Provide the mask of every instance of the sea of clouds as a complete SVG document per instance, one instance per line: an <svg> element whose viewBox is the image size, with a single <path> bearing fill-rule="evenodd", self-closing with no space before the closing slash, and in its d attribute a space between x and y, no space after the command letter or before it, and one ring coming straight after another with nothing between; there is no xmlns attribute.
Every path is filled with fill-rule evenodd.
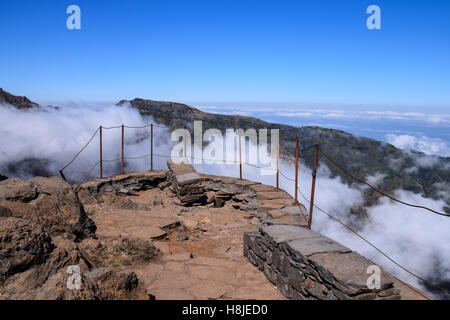
<svg viewBox="0 0 450 320"><path fill-rule="evenodd" d="M29 178L36 175L36 171L48 175L58 175L59 170L71 161L80 150L92 137L100 125L107 127L119 126L123 124L137 127L149 124L152 120L142 118L139 112L128 105L117 106L113 104L94 107L84 104L72 104L59 110L51 108L40 110L21 111L9 106L0 106L0 119L4 120L0 129L0 143L3 147L0 151L0 173L11 177L16 176L24 178ZM97 177L99 173L98 166L86 177L90 170L99 160L99 133L98 130L91 142L76 159L64 172L65 176L72 182L78 183L85 179ZM105 176L117 173L117 167L120 171L120 160L107 162L121 157L121 128L103 130L103 146L104 172ZM139 129L125 128L125 152L127 156L139 157L150 154L150 145L149 140L150 128ZM160 135L169 136L168 130L154 127L154 147L167 154L171 148L165 144L160 144L163 140ZM132 171L151 166L149 157L140 159L126 161L127 170ZM165 159L156 156L154 162L154 169L160 169L165 168Z"/></svg>
<svg viewBox="0 0 450 320"><path fill-rule="evenodd" d="M424 135L416 136L405 134L386 134L387 142L388 142L400 149L407 150L414 150L422 152L428 155L437 155L445 157L450 157L450 145L444 140L440 138L431 138Z"/></svg>

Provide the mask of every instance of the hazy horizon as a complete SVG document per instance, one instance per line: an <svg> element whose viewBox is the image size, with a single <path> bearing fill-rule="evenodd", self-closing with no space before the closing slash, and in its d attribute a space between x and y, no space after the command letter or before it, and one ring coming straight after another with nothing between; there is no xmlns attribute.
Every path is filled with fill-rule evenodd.
<svg viewBox="0 0 450 320"><path fill-rule="evenodd" d="M271 107L267 104L263 106L221 104L193 103L178 101L164 100L174 102L185 103L206 112L219 114L240 115L255 117L268 122L297 126L317 126L344 131L352 134L390 143L401 149L419 151L429 155L434 155L450 157L450 113L444 113L439 110L427 110L423 111L417 110L399 111L395 108L376 109L368 107L364 109L353 106L346 108L320 106L316 105L309 107L302 106L295 109L281 106ZM104 101L100 102L86 101L38 101L30 99L42 105L72 106L94 108L117 103L119 101Z"/></svg>

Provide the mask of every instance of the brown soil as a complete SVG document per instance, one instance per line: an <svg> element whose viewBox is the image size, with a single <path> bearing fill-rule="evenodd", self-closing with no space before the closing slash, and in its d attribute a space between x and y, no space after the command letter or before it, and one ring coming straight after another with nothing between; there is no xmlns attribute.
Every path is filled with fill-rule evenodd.
<svg viewBox="0 0 450 320"><path fill-rule="evenodd" d="M251 217L249 212L234 209L230 203L221 208L205 207L184 207L177 204L176 198L169 188L162 190L156 188L139 192L134 195L120 195L110 192L96 197L96 202L85 205L86 210L94 220L98 228L96 233L100 241L106 245L120 242L124 238L135 238L145 241L151 241L161 252L149 262L141 260L139 263L116 265L119 269L136 272L140 280L144 282L148 292L158 299L285 299L257 268L250 264L243 254L243 232L257 230L260 223L257 218Z"/></svg>

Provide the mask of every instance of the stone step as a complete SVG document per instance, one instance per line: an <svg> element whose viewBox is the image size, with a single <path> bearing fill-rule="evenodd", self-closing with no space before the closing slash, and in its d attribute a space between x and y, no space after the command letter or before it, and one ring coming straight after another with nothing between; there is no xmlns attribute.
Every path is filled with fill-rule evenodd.
<svg viewBox="0 0 450 320"><path fill-rule="evenodd" d="M168 167L169 167L173 185L181 204L184 205L195 205L200 204L206 202L207 198L205 193L205 189L201 183L203 179L196 171L194 167L190 164L188 160L184 158L180 158L175 161L169 160L167 162Z"/></svg>

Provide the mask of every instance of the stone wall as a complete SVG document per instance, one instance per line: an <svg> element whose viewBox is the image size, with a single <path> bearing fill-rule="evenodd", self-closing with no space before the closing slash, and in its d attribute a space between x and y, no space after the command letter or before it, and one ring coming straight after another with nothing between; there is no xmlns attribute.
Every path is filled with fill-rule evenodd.
<svg viewBox="0 0 450 320"><path fill-rule="evenodd" d="M288 225L262 225L258 232L244 233L244 254L250 262L259 268L272 283L276 284L281 293L291 299L329 299L333 300L362 299L401 299L400 290L394 287L394 278L385 272L381 272L381 289L367 289L367 279L371 275L367 273L367 268L374 263L334 241L306 228Z"/></svg>
<svg viewBox="0 0 450 320"><path fill-rule="evenodd" d="M171 182L174 189L181 203L186 206L205 204L207 199L201 177L187 159L181 158L176 162L169 160L166 162L169 169L168 178Z"/></svg>
<svg viewBox="0 0 450 320"><path fill-rule="evenodd" d="M168 186L177 194L180 204L186 206L204 205L214 203L214 207L221 207L227 202L231 202L232 207L249 213L248 218L257 217L261 224L258 231L244 233L243 246L244 255L253 264L258 267L271 282L276 285L282 294L291 299L384 299L430 299L420 291L407 285L384 271L381 272L381 288L372 290L367 288L368 267L376 264L334 241L306 228L308 212L302 204L295 204L291 196L280 189L252 181L197 173L192 165L187 160L177 163L168 160L169 172L136 173L100 180L86 184L80 189L87 188L94 194L110 191L128 194L146 188L158 186L162 188Z"/></svg>

